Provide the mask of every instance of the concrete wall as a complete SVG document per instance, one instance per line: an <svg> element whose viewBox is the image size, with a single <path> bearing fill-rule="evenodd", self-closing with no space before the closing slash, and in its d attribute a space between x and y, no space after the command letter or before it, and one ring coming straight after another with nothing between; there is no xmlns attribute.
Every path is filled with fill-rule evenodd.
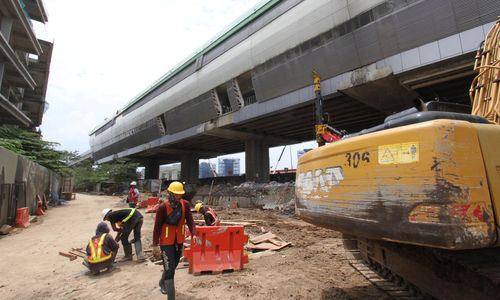
<svg viewBox="0 0 500 300"><path fill-rule="evenodd" d="M7 224L11 225L14 221L17 208L28 207L31 215L37 208L36 196L38 195L42 200L45 195L46 200L49 200L51 191L59 192L60 183L60 176L50 170L15 153L4 148L0 147L0 225Z"/></svg>

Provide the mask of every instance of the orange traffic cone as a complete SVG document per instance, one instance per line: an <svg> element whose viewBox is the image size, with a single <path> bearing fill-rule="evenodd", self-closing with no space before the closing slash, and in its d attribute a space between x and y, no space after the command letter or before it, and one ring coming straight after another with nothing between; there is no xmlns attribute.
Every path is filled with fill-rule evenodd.
<svg viewBox="0 0 500 300"><path fill-rule="evenodd" d="M37 203L38 207L37 212L36 210L35 215L44 215L44 213L42 209L42 202L39 200Z"/></svg>

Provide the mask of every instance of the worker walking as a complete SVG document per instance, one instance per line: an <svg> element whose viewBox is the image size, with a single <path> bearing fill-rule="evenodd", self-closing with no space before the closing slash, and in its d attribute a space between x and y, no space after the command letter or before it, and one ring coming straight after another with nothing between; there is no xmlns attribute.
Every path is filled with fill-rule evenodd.
<svg viewBox="0 0 500 300"><path fill-rule="evenodd" d="M88 267L92 274L96 274L105 269L111 270L119 247L118 243L109 234L109 229L108 225L104 222L100 222L97 227L95 236L91 237L87 246L86 251L88 256L87 260L84 261L84 265Z"/></svg>
<svg viewBox="0 0 500 300"><path fill-rule="evenodd" d="M220 224L220 220L215 213L211 208L207 206L203 206L203 204L198 202L195 206L195 210L199 213L201 213L204 217L205 222L206 226L217 226Z"/></svg>
<svg viewBox="0 0 500 300"><path fill-rule="evenodd" d="M134 232L134 238L131 242L135 244L135 250L138 261L142 261L145 259L142 252L141 234L141 230L143 223L143 215L135 208L126 208L113 211L107 208L102 211L103 220L109 220L114 231L118 232L117 237L117 242L119 236L122 243L125 256L121 261L125 261L132 260L132 248L131 244L128 240L130 234L133 229Z"/></svg>
<svg viewBox="0 0 500 300"><path fill-rule="evenodd" d="M130 184L129 194L128 199L129 207L131 208L135 208L139 200L139 192L137 188L136 187L137 184L136 181L132 181Z"/></svg>
<svg viewBox="0 0 500 300"><path fill-rule="evenodd" d="M182 254L183 244L185 240L185 224L187 224L195 242L198 242L197 232L191 212L190 203L186 200L182 199L184 192L183 183L175 181L168 186L168 200L160 204L157 208L153 233L153 245L155 253L161 251L161 255L163 263L163 273L159 285L163 294L167 294L169 300L175 299L174 277L175 271Z"/></svg>

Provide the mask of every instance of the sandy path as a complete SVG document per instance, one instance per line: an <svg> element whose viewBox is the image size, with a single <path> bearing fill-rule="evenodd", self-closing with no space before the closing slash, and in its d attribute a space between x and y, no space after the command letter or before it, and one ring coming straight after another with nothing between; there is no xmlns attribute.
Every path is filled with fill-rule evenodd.
<svg viewBox="0 0 500 300"><path fill-rule="evenodd" d="M14 233L0 238L0 271L0 299L117 299L126 297L130 299L166 299L157 286L161 273L161 267L150 262L138 263L134 261L116 264L117 270L95 276L86 273L81 258L73 261L59 255L59 251L68 251L73 247L85 247L88 239L94 232L97 224L101 221L100 212L105 207L116 208L127 207L119 197L78 194L76 198L67 205L50 209L40 221L23 230L17 228ZM339 234L333 231L318 228L293 218L275 216L275 212L239 209L235 210L219 210L220 215L227 220L232 217L265 220L259 225L244 230L248 235L259 234L262 227L271 228L272 232L295 244L271 256L251 259L243 271L194 276L187 272L187 268L180 265L176 272L175 282L177 299L351 299L382 299L387 298L348 265L342 254L343 249ZM144 250L150 248L154 214L146 214L141 208L144 218L142 238ZM122 256L121 247L118 256Z"/></svg>

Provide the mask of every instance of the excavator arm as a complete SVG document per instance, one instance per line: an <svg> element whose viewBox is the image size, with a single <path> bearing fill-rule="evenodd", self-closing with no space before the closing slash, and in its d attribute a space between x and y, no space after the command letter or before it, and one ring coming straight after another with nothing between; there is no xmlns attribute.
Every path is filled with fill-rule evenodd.
<svg viewBox="0 0 500 300"><path fill-rule="evenodd" d="M342 138L346 133L338 130L325 123L325 115L323 111L323 99L321 93L321 78L317 72L318 71L313 70L314 89L316 98L315 99L315 107L316 127L315 125L316 133L316 141L318 144L318 146L322 146L326 143L330 143L338 140Z"/></svg>

